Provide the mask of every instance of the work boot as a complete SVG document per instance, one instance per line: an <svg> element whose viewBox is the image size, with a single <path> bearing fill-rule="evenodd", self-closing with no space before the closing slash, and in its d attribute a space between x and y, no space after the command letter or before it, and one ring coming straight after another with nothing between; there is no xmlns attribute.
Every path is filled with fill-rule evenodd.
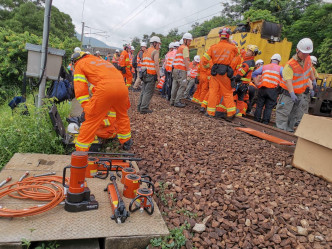
<svg viewBox="0 0 332 249"><path fill-rule="evenodd" d="M153 110L148 109L146 110L140 111L141 114L148 114L153 112Z"/></svg>
<svg viewBox="0 0 332 249"><path fill-rule="evenodd" d="M215 116L217 118L223 118L227 115L226 114L225 112L220 112L216 111Z"/></svg>
<svg viewBox="0 0 332 249"><path fill-rule="evenodd" d="M231 115L233 116L228 116L224 117L225 121L230 122L232 122L234 120L235 116L236 115Z"/></svg>
<svg viewBox="0 0 332 249"><path fill-rule="evenodd" d="M205 112L205 108L203 107L201 107L199 111L203 113Z"/></svg>
<svg viewBox="0 0 332 249"><path fill-rule="evenodd" d="M130 150L132 145L133 145L133 141L134 140L130 139L124 143L123 146L123 150Z"/></svg>
<svg viewBox="0 0 332 249"><path fill-rule="evenodd" d="M206 112L204 115L207 117L211 118L215 118L215 116L210 115Z"/></svg>
<svg viewBox="0 0 332 249"><path fill-rule="evenodd" d="M174 106L174 103L170 103L171 106Z"/></svg>
<svg viewBox="0 0 332 249"><path fill-rule="evenodd" d="M175 103L174 106L179 108L183 108L187 105L180 102L177 103Z"/></svg>

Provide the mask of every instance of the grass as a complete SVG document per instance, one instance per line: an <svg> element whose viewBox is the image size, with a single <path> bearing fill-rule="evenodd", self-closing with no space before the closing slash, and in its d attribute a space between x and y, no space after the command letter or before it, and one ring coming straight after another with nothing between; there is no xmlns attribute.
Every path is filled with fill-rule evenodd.
<svg viewBox="0 0 332 249"><path fill-rule="evenodd" d="M34 153L57 154L64 154L65 150L60 139L56 134L51 123L48 113L48 109L51 105L51 100L46 100L45 105L40 108L35 107L32 96L27 99L26 105L29 115L21 115L26 110L23 104L15 108L13 112L7 104L0 106L0 117L1 115L0 124L0 170L10 159L15 153ZM57 105L60 114L63 118L69 116L71 105L68 101Z"/></svg>

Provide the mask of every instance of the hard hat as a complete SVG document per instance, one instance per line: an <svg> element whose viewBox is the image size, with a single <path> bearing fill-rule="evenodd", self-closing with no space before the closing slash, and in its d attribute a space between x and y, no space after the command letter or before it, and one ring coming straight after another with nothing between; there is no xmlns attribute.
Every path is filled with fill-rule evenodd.
<svg viewBox="0 0 332 249"><path fill-rule="evenodd" d="M182 38L182 39L193 40L192 34L188 33L185 33Z"/></svg>
<svg viewBox="0 0 332 249"><path fill-rule="evenodd" d="M198 63L200 62L200 57L201 56L197 55L194 57L194 61Z"/></svg>
<svg viewBox="0 0 332 249"><path fill-rule="evenodd" d="M280 62L281 60L281 55L279 54L274 54L271 58L271 60L276 60Z"/></svg>
<svg viewBox="0 0 332 249"><path fill-rule="evenodd" d="M317 63L317 58L314 56L310 56L312 64L316 65Z"/></svg>
<svg viewBox="0 0 332 249"><path fill-rule="evenodd" d="M81 49L79 47L75 47L74 52L74 53L78 52L81 52Z"/></svg>
<svg viewBox="0 0 332 249"><path fill-rule="evenodd" d="M88 55L92 54L88 51L84 52Z"/></svg>
<svg viewBox="0 0 332 249"><path fill-rule="evenodd" d="M258 48L258 46L254 45L249 45L248 44L247 49L252 51L252 53L253 51L255 55L260 54L261 54L261 52Z"/></svg>
<svg viewBox="0 0 332 249"><path fill-rule="evenodd" d="M100 51L96 51L96 54L100 54Z"/></svg>
<svg viewBox="0 0 332 249"><path fill-rule="evenodd" d="M140 46L141 44L141 47L147 47L147 46L146 42L141 42Z"/></svg>
<svg viewBox="0 0 332 249"><path fill-rule="evenodd" d="M174 43L174 47L179 47L180 45L181 44L177 41L175 42Z"/></svg>
<svg viewBox="0 0 332 249"><path fill-rule="evenodd" d="M313 51L313 43L311 39L309 38L304 38L300 40L297 45L297 49L303 53L312 53Z"/></svg>
<svg viewBox="0 0 332 249"><path fill-rule="evenodd" d="M115 52L118 53L120 52L119 49L116 49Z"/></svg>
<svg viewBox="0 0 332 249"><path fill-rule="evenodd" d="M169 49L172 48L174 48L174 43L172 41L169 45Z"/></svg>
<svg viewBox="0 0 332 249"><path fill-rule="evenodd" d="M260 64L264 64L264 61L262 59L258 59L255 64L256 65Z"/></svg>
<svg viewBox="0 0 332 249"><path fill-rule="evenodd" d="M131 46L131 50L135 50L134 46Z"/></svg>
<svg viewBox="0 0 332 249"><path fill-rule="evenodd" d="M124 47L124 49L128 48L131 49L131 48L130 44L125 44Z"/></svg>
<svg viewBox="0 0 332 249"><path fill-rule="evenodd" d="M179 42L180 46L181 45L183 44L183 40L182 38Z"/></svg>
<svg viewBox="0 0 332 249"><path fill-rule="evenodd" d="M67 127L68 132L74 134L78 134L79 132L79 126L75 123L69 123L68 128Z"/></svg>
<svg viewBox="0 0 332 249"><path fill-rule="evenodd" d="M150 43L157 42L157 43L161 43L161 41L159 37L158 36L154 36L150 38Z"/></svg>
<svg viewBox="0 0 332 249"><path fill-rule="evenodd" d="M71 57L71 61L74 63L75 63L86 55L88 54L82 51L81 52L77 52L72 55Z"/></svg>
<svg viewBox="0 0 332 249"><path fill-rule="evenodd" d="M219 37L223 38L227 38L228 39L232 33L230 29L226 27L224 27L220 29L219 32Z"/></svg>

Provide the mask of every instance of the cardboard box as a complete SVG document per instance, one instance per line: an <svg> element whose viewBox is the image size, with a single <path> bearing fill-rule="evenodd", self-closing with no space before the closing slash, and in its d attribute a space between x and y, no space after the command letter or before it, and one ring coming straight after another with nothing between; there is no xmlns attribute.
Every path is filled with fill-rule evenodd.
<svg viewBox="0 0 332 249"><path fill-rule="evenodd" d="M302 119L300 124L296 131L295 135L298 136L297 144L295 150L292 164L293 166L306 171L310 173L320 177L332 183L332 118L322 117L305 114Z"/></svg>

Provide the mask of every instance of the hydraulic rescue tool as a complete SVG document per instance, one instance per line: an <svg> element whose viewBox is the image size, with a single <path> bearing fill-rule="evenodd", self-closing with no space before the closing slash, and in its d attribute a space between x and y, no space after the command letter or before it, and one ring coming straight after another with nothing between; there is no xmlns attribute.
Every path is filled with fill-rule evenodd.
<svg viewBox="0 0 332 249"><path fill-rule="evenodd" d="M0 188L6 184L7 183L11 181L12 179L12 177L10 176L8 177L0 183Z"/></svg>
<svg viewBox="0 0 332 249"><path fill-rule="evenodd" d="M136 174L136 170L133 168L123 168L122 170L121 183L124 184L124 182L126 175L131 174Z"/></svg>
<svg viewBox="0 0 332 249"><path fill-rule="evenodd" d="M141 188L137 190L137 195L131 202L129 206L129 210L130 212L134 212L138 210L140 210L140 212L143 212L144 210L150 215L152 215L154 211L154 206L152 198L153 193L152 189L145 188ZM133 205L135 205L134 209L133 206Z"/></svg>
<svg viewBox="0 0 332 249"><path fill-rule="evenodd" d="M47 176L56 175L56 172L50 172L48 173L41 174L37 175L34 175L34 177L38 177Z"/></svg>
<svg viewBox="0 0 332 249"><path fill-rule="evenodd" d="M116 223L121 224L119 223L124 223L126 220L130 215L130 213L126 210L124 201L123 200L120 195L117 185L116 180L116 176L111 172L110 171L110 176L111 184L110 182L104 190L105 191L107 191L109 195L110 201L112 208L114 214L111 217L111 219L115 220Z"/></svg>
<svg viewBox="0 0 332 249"><path fill-rule="evenodd" d="M154 186L151 182L151 177L146 175L141 176L134 174L129 174L125 176L124 183L123 195L124 197L132 199L136 197L137 193L137 191L139 188L141 183L145 182L146 183L147 183L149 188L152 187L152 191L154 192ZM149 181L145 180L142 179L147 178L149 179Z"/></svg>
<svg viewBox="0 0 332 249"><path fill-rule="evenodd" d="M71 160L71 166L66 166L63 170L63 187L68 188L67 195L65 201L65 210L69 212L77 212L98 209L98 203L95 199L94 195L90 194L90 189L86 186L85 177L85 172L88 165L88 153L86 152L76 151L72 153ZM66 170L70 168L70 175L69 186L65 185L66 174Z"/></svg>
<svg viewBox="0 0 332 249"><path fill-rule="evenodd" d="M88 160L88 165L86 171L86 176L87 178L91 178L96 177L96 176L101 174L100 171L108 171L106 170L118 171L118 168L122 168L121 169L130 167L132 168L133 166L131 162L134 161L140 161L143 159L139 158L133 158L127 157L129 158L123 157L124 158L100 157L89 157Z"/></svg>

